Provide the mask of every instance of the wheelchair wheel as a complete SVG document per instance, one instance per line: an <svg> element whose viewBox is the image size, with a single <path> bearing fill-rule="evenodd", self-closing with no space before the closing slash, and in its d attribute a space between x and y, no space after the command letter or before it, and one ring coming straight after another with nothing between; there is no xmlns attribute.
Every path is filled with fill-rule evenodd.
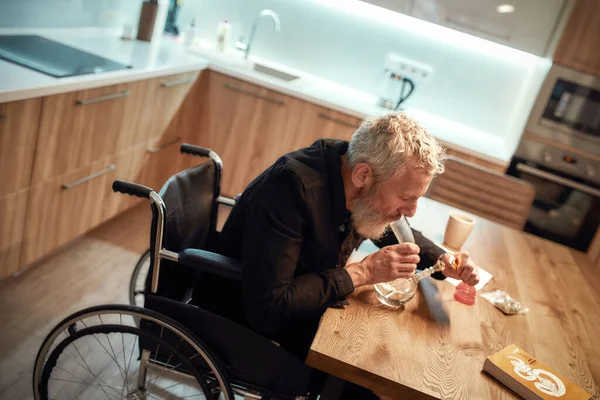
<svg viewBox="0 0 600 400"><path fill-rule="evenodd" d="M45 339L38 353L34 367L33 386L35 399L102 399L107 400L178 399L185 398L234 400L233 392L228 378L218 361L198 338L178 323L159 313L137 307L118 305L106 305L86 309L69 316L55 327ZM136 325L135 318L140 321L140 326Z"/></svg>
<svg viewBox="0 0 600 400"><path fill-rule="evenodd" d="M144 253L142 254L135 267L132 274L129 287L129 296L130 304L133 306L144 307L144 297L145 285L150 266L150 248Z"/></svg>

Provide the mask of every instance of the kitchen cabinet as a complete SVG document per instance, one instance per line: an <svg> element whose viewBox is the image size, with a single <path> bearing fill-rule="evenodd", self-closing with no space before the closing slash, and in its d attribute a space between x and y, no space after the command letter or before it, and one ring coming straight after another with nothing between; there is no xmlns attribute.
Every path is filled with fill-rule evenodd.
<svg viewBox="0 0 600 400"><path fill-rule="evenodd" d="M234 196L243 190L252 179L276 160L280 154L283 137L289 126L294 124L288 113L298 101L289 97L243 81L220 74L211 72L207 85L207 100L202 113L200 129L189 139L191 143L210 148L219 154L224 163L222 187L222 193L229 196Z"/></svg>
<svg viewBox="0 0 600 400"><path fill-rule="evenodd" d="M28 189L23 189L0 198L0 280L18 271L21 265L20 258L20 254L23 237L23 232L28 194Z"/></svg>
<svg viewBox="0 0 600 400"><path fill-rule="evenodd" d="M144 169L139 177L140 181L145 185L152 188L158 193L166 181L173 175L203 161L199 158L181 154L180 147L184 139L180 136L171 137L166 135L165 137L159 137L149 140L145 148L145 156Z"/></svg>
<svg viewBox="0 0 600 400"><path fill-rule="evenodd" d="M191 72L152 79L146 82L140 84L147 85L148 97L146 104L141 114L142 121L139 135L136 136L134 143L139 143L146 140L155 138L164 134L171 123L194 84L199 74L198 72ZM198 117L198 110L189 110L193 116ZM181 132L177 134L181 137Z"/></svg>
<svg viewBox="0 0 600 400"><path fill-rule="evenodd" d="M103 221L107 220L130 208L147 200L131 196L113 192L111 186L113 181L117 179L137 183L148 186L148 183L144 176L149 167L149 156L147 143L142 143L119 152L113 156L107 157L104 163L107 165L113 165L115 169L111 176L112 180L108 182L109 187L107 189L102 204L101 217ZM153 188L158 191L159 189Z"/></svg>
<svg viewBox="0 0 600 400"><path fill-rule="evenodd" d="M558 64L596 76L600 76L600 38L600 2L596 0L576 0L554 55L554 62Z"/></svg>
<svg viewBox="0 0 600 400"><path fill-rule="evenodd" d="M553 37L556 25L562 16L565 0L515 0L504 2L499 1L443 0L416 0L411 11L411 16L441 25L511 47L541 56L546 55L547 49ZM501 13L497 11L497 6L506 3L514 7L514 11L509 13Z"/></svg>
<svg viewBox="0 0 600 400"><path fill-rule="evenodd" d="M41 98L0 104L0 172L0 198L25 188L29 185L32 170L41 106L42 102Z"/></svg>
<svg viewBox="0 0 600 400"><path fill-rule="evenodd" d="M563 13L568 0L513 0L504 2L485 0L479 1L461 0L365 0L367 2L420 19L524 51L541 56L546 56L550 44L554 37L556 25L564 18ZM496 7L504 3L514 6L514 11L507 13L499 13ZM591 2L596 0L587 0Z"/></svg>
<svg viewBox="0 0 600 400"><path fill-rule="evenodd" d="M446 147L446 154L454 156L460 158L463 160L467 161L488 169L504 174L506 171L506 167L501 166L495 163L489 162L484 159L467 154L454 149L450 149Z"/></svg>
<svg viewBox="0 0 600 400"><path fill-rule="evenodd" d="M311 145L316 140L320 138L333 138L346 140L350 140L352 135L360 125L361 121L360 119L313 104L304 102L302 106L301 114L298 119L297 127L292 134L287 136L291 139L286 144L286 151L290 151Z"/></svg>
<svg viewBox="0 0 600 400"><path fill-rule="evenodd" d="M0 104L0 249L0 280L18 271L21 265L20 255L23 238L25 215L29 192L28 188L33 166L38 127L42 100L39 98Z"/></svg>
<svg viewBox="0 0 600 400"><path fill-rule="evenodd" d="M111 189L112 183L116 177L116 165L112 164L105 158L68 173L34 185L30 189L29 198L25 219L24 238L20 261L22 265L30 264L55 249L93 228L106 220L106 210L103 203Z"/></svg>
<svg viewBox="0 0 600 400"><path fill-rule="evenodd" d="M153 112L146 107L150 87L145 81L141 81L60 94L46 97L43 101L33 173L32 184L37 184L89 165L115 153L120 149L128 147L141 132L140 125Z"/></svg>

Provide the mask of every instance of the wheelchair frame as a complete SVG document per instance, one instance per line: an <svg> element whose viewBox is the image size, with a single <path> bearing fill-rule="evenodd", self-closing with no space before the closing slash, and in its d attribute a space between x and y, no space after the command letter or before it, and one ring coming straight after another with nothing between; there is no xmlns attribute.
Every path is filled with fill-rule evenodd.
<svg viewBox="0 0 600 400"><path fill-rule="evenodd" d="M229 381L228 375L218 360L193 332L168 316L153 310L136 306L112 305L101 305L82 310L67 317L50 332L40 347L35 364L33 378L33 386L35 398L40 400L40 383L46 370L48 357L51 352L61 345L54 343L63 332L69 332L67 338L71 334L71 330L76 331L73 327L80 321L93 316L109 314L123 316L131 316L139 325L139 321L143 319L156 323L164 329L168 329L186 339L192 348L200 354L210 367L214 374L213 380L217 381L226 400L233 400L233 393L244 396L244 399L262 399L263 397L257 389L253 392L251 388L242 387ZM156 228L151 268L152 272L150 293L157 294L161 260L167 260L179 263L180 258L178 253L163 248L163 238L165 226L166 206L161 196L152 189L138 184L118 180L113 183L113 191L148 199L156 213ZM221 158L214 151L196 146L186 144L182 144L180 152L210 158L216 167L216 175L214 192L217 196L214 202L234 207L239 196L234 200L220 195L220 186L223 164ZM150 358L151 352L146 349L142 349L137 380L138 384L137 391L142 390L148 368L156 369L183 379L199 380L187 373L163 367L160 362L156 363ZM217 211L211 217L211 231L216 232ZM306 396L293 396L280 394L286 398L300 400L308 399ZM138 395L143 396L143 391Z"/></svg>

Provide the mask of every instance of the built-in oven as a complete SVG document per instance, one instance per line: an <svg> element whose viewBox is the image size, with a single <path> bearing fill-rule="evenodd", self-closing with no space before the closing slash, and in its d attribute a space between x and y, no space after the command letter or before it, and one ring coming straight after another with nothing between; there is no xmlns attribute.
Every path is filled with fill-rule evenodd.
<svg viewBox="0 0 600 400"><path fill-rule="evenodd" d="M532 110L526 127L528 131L556 142L571 146L595 154L600 154L600 78L557 65L553 65L546 77Z"/></svg>
<svg viewBox="0 0 600 400"><path fill-rule="evenodd" d="M506 173L529 182L534 186L536 193L524 230L528 232L578 250L586 252L600 224L600 161L569 153L559 148L535 141L523 139Z"/></svg>

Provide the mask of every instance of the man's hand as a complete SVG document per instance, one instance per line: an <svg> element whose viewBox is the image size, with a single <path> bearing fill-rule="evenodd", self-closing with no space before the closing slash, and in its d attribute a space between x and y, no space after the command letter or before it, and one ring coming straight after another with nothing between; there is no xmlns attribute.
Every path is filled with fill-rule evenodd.
<svg viewBox="0 0 600 400"><path fill-rule="evenodd" d="M415 243L404 243L400 244L387 246L376 252L366 257L363 261L345 266L352 279L355 288L366 285L392 281L399 278L406 278L413 275L417 264L420 260L419 255L420 249Z"/></svg>
<svg viewBox="0 0 600 400"><path fill-rule="evenodd" d="M447 277L461 280L469 285L474 286L479 282L479 275L478 268L470 257L469 253L465 252L458 252L453 255L450 253L446 253L440 258L446 265L442 272ZM450 266L452 256L455 256L458 267L455 269Z"/></svg>

